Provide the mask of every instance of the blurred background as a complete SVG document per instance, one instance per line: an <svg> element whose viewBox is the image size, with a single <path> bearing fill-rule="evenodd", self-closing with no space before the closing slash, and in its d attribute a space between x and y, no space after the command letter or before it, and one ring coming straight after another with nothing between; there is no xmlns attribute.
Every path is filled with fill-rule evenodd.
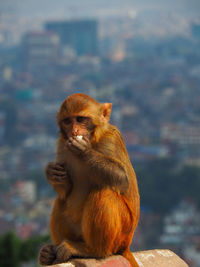
<svg viewBox="0 0 200 267"><path fill-rule="evenodd" d="M200 14L200 1L196 0L112 0L108 1L102 0L67 0L0 0L0 266L37 266L36 259L40 246L49 239L48 220L55 194L44 178L44 166L54 158L58 133L56 122L56 113L61 103L67 96L77 92L82 92L90 95L99 101L113 102L112 122L121 130L133 165L137 174L141 198L141 214L140 223L131 246L132 250L142 250L158 248L168 248L177 253L193 267L200 267Z"/></svg>

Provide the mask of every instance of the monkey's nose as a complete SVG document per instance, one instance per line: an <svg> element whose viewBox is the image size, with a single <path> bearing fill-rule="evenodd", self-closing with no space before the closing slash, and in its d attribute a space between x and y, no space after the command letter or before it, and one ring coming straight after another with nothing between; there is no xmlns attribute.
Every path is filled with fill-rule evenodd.
<svg viewBox="0 0 200 267"><path fill-rule="evenodd" d="M74 128L76 129L73 129L72 134L73 136L77 136L79 132L78 129Z"/></svg>

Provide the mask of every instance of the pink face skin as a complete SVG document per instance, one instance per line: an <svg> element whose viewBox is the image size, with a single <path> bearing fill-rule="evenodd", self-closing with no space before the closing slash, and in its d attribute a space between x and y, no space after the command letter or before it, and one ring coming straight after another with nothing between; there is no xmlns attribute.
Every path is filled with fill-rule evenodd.
<svg viewBox="0 0 200 267"><path fill-rule="evenodd" d="M90 119L91 118L80 116L70 116L72 117L65 118L62 122L62 128L66 135L68 139L72 137L78 137L79 140L83 139L87 139L90 140L91 134L90 127L91 129L92 123Z"/></svg>
<svg viewBox="0 0 200 267"><path fill-rule="evenodd" d="M91 130L93 126L92 121L87 117L76 116L72 116L63 120L62 125L62 129L64 132L67 138L66 146L73 152L76 154L80 155L82 153L91 146L90 137L91 139Z"/></svg>

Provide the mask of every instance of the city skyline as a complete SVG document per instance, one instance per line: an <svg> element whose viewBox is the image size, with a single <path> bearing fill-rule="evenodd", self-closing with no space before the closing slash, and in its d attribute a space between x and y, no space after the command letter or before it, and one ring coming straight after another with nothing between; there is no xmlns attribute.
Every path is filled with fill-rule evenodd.
<svg viewBox="0 0 200 267"><path fill-rule="evenodd" d="M199 220L200 212L200 142L200 23L199 18L200 2L193 0L148 0L102 1L88 0L82 1L58 0L0 0L0 91L1 95L0 108L0 229L0 239L10 238L8 231L12 230L21 242L28 242L49 232L48 221L54 194L45 178L45 166L55 158L56 144L59 132L56 122L56 116L59 106L67 96L80 92L87 94L102 103L113 103L112 110L111 123L120 129L138 179L141 198L141 218L132 249L141 251L155 247L162 248L171 248L186 260L191 267L198 267L200 230ZM35 267L36 255L32 258L27 258L24 264L18 259L24 266ZM12 247L4 252L11 255L8 260L12 261ZM6 266L4 254L1 254L0 263ZM38 245L34 244L33 248L38 254Z"/></svg>
<svg viewBox="0 0 200 267"><path fill-rule="evenodd" d="M55 4L55 0L31 0L23 1L16 0L14 1L9 0L5 1L0 1L0 44L7 45L15 44L19 43L21 37L24 33L32 31L36 32L44 30L44 24L49 21L64 21L90 19L96 19L99 23L99 37L111 36L114 30L119 37L123 32L128 36L138 35L146 38L153 37L163 38L177 35L182 36L190 36L190 27L192 23L199 22L200 18L199 14L200 4L197 0L190 1L186 0L164 1L165 0L135 1L127 0L123 3L118 0L106 2L105 0L101 1L96 1L86 0L84 3L78 0L74 2L71 1L61 0Z"/></svg>

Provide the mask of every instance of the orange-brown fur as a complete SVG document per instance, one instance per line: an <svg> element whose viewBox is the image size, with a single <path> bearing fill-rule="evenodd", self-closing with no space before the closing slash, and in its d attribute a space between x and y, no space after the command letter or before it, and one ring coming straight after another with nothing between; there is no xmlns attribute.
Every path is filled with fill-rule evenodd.
<svg viewBox="0 0 200 267"><path fill-rule="evenodd" d="M70 179L61 184L51 183L58 194L55 202L51 216L50 227L52 240L55 246L55 258L54 262L60 262L68 260L72 256L103 258L115 254L120 254L127 258L134 267L138 266L129 249L130 244L139 219L139 196L136 176L131 164L129 157L119 130L114 126L108 123L111 107L110 103L102 105L86 95L80 94L76 94L67 98L62 104L57 117L59 126L61 127L63 119L70 116L83 116L90 117L95 127L90 139L91 147L79 157L66 146L66 137L61 133L58 141L55 162L63 165L70 174Z"/></svg>

